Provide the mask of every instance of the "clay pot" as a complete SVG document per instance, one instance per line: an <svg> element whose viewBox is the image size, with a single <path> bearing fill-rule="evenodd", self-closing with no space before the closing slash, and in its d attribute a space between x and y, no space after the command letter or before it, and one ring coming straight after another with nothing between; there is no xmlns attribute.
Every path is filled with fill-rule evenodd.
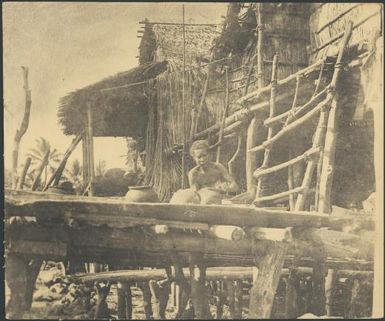
<svg viewBox="0 0 385 321"><path fill-rule="evenodd" d="M173 195L170 201L171 204L182 204L189 203L196 204L200 204L200 198L199 194L195 192L191 189L182 189L177 191L173 194Z"/></svg>
<svg viewBox="0 0 385 321"><path fill-rule="evenodd" d="M125 197L126 200L130 202L159 202L159 200L158 196L152 188L151 186L130 186L128 191Z"/></svg>
<svg viewBox="0 0 385 321"><path fill-rule="evenodd" d="M201 199L201 204L221 204L222 200L227 196L224 194L219 192L219 191L212 188L203 188L198 191Z"/></svg>

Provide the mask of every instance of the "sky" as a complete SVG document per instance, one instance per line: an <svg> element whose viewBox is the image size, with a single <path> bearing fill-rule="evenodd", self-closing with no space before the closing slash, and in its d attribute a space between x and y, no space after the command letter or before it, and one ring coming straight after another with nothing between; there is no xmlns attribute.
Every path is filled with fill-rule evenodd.
<svg viewBox="0 0 385 321"><path fill-rule="evenodd" d="M21 142L19 154L19 164L22 164L29 149L34 147L36 139L42 136L50 142L52 147L64 153L74 137L63 135L57 119L57 108L59 99L72 91L93 83L103 78L134 67L138 65L138 48L140 40L137 36L137 32L140 28L139 22L146 18L153 22L182 22L182 3L118 3L32 2L4 2L3 7L3 87L5 109L4 114L4 167L10 169L14 135L21 122L24 111L24 100L23 77L21 66L27 66L29 70L29 82L32 98L32 106L29 127ZM94 144L95 156L95 164L100 160L106 160L107 168L124 167L124 155L126 151L125 140L121 138L95 138ZM219 23L226 12L227 3L185 3L185 23ZM81 160L81 146L79 145L71 157L70 162L76 159Z"/></svg>

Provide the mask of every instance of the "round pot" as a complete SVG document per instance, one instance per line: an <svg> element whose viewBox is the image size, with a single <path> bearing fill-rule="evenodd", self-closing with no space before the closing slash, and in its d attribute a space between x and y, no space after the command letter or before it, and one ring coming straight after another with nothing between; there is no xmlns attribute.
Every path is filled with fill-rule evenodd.
<svg viewBox="0 0 385 321"><path fill-rule="evenodd" d="M130 186L128 191L125 197L126 200L130 202L159 202L159 200L158 196L155 192L151 186Z"/></svg>

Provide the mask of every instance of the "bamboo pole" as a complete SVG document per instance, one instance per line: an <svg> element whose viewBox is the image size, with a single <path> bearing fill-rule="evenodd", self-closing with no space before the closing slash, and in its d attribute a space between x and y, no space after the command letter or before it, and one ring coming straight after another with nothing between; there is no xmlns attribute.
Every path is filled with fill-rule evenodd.
<svg viewBox="0 0 385 321"><path fill-rule="evenodd" d="M310 66L303 69L281 80L277 81L277 86L281 86L286 84L294 80L299 76L306 76L315 71L322 65L323 61L319 60ZM253 98L257 98L262 94L269 92L271 89L271 83L270 85L263 87L259 88L256 90L244 96L237 100L237 103L241 105L245 102Z"/></svg>
<svg viewBox="0 0 385 321"><path fill-rule="evenodd" d="M57 168L48 181L43 190L44 192L48 189L52 182L54 182L54 186L57 185L59 181L68 159L78 144L82 139L83 134L79 134L74 139L69 147L65 153L62 160Z"/></svg>
<svg viewBox="0 0 385 321"><path fill-rule="evenodd" d="M93 197L94 193L94 188L93 186L95 177L94 162L94 156L93 135L93 131L92 114L91 105L89 102L87 105L87 117L88 145L89 165L89 174L90 186L88 195Z"/></svg>
<svg viewBox="0 0 385 321"><path fill-rule="evenodd" d="M25 106L23 119L21 123L20 127L16 132L14 138L14 146L12 156L12 185L13 189L16 189L17 185L18 178L17 174L18 160L19 150L21 138L23 137L26 132L28 128L31 108L32 101L31 98L31 90L29 89L28 78L28 67L22 66L24 83L25 99Z"/></svg>
<svg viewBox="0 0 385 321"><path fill-rule="evenodd" d="M246 148L246 171L247 191L255 196L256 190L256 183L253 177L253 174L257 166L257 155L249 153L248 150L256 145L258 141L258 132L262 124L261 117L256 112L253 118L250 123L247 131ZM264 86L264 76L263 53L263 22L262 3L258 3L256 6L257 23L258 27L257 37L256 59L257 67L257 80L258 90ZM244 96L248 96L247 95L246 89L248 89L248 83L245 89Z"/></svg>
<svg viewBox="0 0 385 321"><path fill-rule="evenodd" d="M316 116L319 112L328 107L332 99L331 95L324 100L320 103L313 109L309 112L300 118L286 126L275 135L268 140L267 140L261 145L255 147L250 150L252 152L256 152L264 149L277 141L287 134L297 129L302 125Z"/></svg>
<svg viewBox="0 0 385 321"><path fill-rule="evenodd" d="M314 49L310 52L311 55L316 53L326 47L338 40L344 37L345 33L344 31L343 31L324 43L318 47ZM352 28L352 30L354 30L359 27L370 19L374 17L379 14L382 14L382 7L381 9L375 12L364 18L355 24Z"/></svg>
<svg viewBox="0 0 385 321"><path fill-rule="evenodd" d="M293 166L291 165L289 166L288 167L288 176L287 180L288 184L288 189L290 190L294 189L294 183ZM295 194L290 194L289 197L289 205L290 211L293 211L295 208L295 198L296 200ZM292 153L293 152L289 151L289 158L292 158Z"/></svg>
<svg viewBox="0 0 385 321"><path fill-rule="evenodd" d="M322 166L319 193L319 208L322 213L331 213L331 193L334 170L334 161L336 145L336 134L338 123L338 98L334 94L331 105L331 109L328 116L328 125L326 133L325 144L322 161ZM337 69L332 81L332 88L335 89L337 85L337 78L342 67L341 65L344 49L348 42L352 33L353 22L350 22L347 27L335 67Z"/></svg>
<svg viewBox="0 0 385 321"><path fill-rule="evenodd" d="M248 119L252 113L256 113L257 112L266 110L269 106L269 101L265 101L249 106L247 109L243 108L236 112L226 118L225 122L225 126L230 126L232 123L239 121L244 121ZM220 124L218 123L194 135L194 139L200 139L206 136L212 132L217 130L220 128ZM280 95L276 97L276 102L284 101L291 97L291 93L286 93Z"/></svg>
<svg viewBox="0 0 385 321"><path fill-rule="evenodd" d="M84 189L88 183L89 179L89 169L88 171L89 166L88 155L89 157L88 150L88 138L87 140L88 135L88 131L86 129L85 131L82 138L82 156L83 156L82 160L83 160L82 164L83 184Z"/></svg>
<svg viewBox="0 0 385 321"><path fill-rule="evenodd" d="M220 159L221 151L221 147L223 138L224 128L229 106L229 81L228 66L225 66L226 91L225 94L224 108L222 120L220 129L219 133L218 144L216 159L216 163L219 163Z"/></svg>
<svg viewBox="0 0 385 321"><path fill-rule="evenodd" d="M266 126L272 126L276 124L277 122L282 121L286 116L287 118L285 125L286 123L286 125L296 119L299 115L305 111L326 94L329 87L330 86L328 86L319 93L310 99L308 102L301 106L297 107L271 118L267 118L264 122L265 127Z"/></svg>
<svg viewBox="0 0 385 321"><path fill-rule="evenodd" d="M183 140L182 163L182 189L186 187L186 174L187 170L186 165L186 156L187 148L186 143L187 145L186 132L186 126L185 103L185 83L186 61L186 54L185 31L185 8L183 3L182 6L182 21L183 43L183 58L182 91L182 102L183 124Z"/></svg>
<svg viewBox="0 0 385 321"><path fill-rule="evenodd" d="M277 68L278 56L279 55L275 54L273 60L271 80L271 89L270 104L270 108L269 117L274 117L275 111L275 98L276 94L277 72ZM263 186L265 181L260 177L257 184L256 195L256 200L262 201L261 197ZM261 168L267 168L270 164L270 149L265 148L264 159ZM267 137L267 142L273 137L274 133L274 128L269 126Z"/></svg>
<svg viewBox="0 0 385 321"><path fill-rule="evenodd" d="M31 163L32 159L31 157L27 157L21 174L18 183L17 189L22 190L25 182L25 178Z"/></svg>
<svg viewBox="0 0 385 321"><path fill-rule="evenodd" d="M276 165L265 169L260 169L254 172L254 178L258 178L265 175L273 173L286 168L294 165L300 162L311 158L319 153L320 153L320 147L316 147L310 149L301 155L300 155L295 158L289 160L289 161L282 163Z"/></svg>
<svg viewBox="0 0 385 321"><path fill-rule="evenodd" d="M290 190L275 194L266 196L256 197L255 201L256 203L261 202L270 201L282 198L286 196L290 196L291 194L295 194L303 192L305 189L304 187L300 186Z"/></svg>

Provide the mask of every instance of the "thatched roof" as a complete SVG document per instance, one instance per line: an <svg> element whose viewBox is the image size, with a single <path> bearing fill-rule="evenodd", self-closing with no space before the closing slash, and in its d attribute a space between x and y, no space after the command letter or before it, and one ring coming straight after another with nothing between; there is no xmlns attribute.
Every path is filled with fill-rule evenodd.
<svg viewBox="0 0 385 321"><path fill-rule="evenodd" d="M140 51L140 63L147 63L153 61L160 61L167 60L171 66L177 69L181 69L183 62L183 24L152 23L146 22L144 32L139 49ZM202 63L207 63L210 58L212 48L213 48L215 39L219 36L221 29L221 25L211 24L185 24L185 40L186 64L187 68L196 66Z"/></svg>
<svg viewBox="0 0 385 321"><path fill-rule="evenodd" d="M141 82L154 78L167 69L167 61L158 63L144 64L132 69L115 75L102 80L84 88L72 92L60 99L58 110L59 123L63 128L64 134L69 135L78 134L84 129L86 122L86 110L87 104L91 104L93 112L93 130L94 136L100 136L143 137L144 135L147 116L147 98L145 94L146 84ZM115 88L122 86L124 88ZM131 83L130 87L126 86ZM107 90L114 87L115 89Z"/></svg>
<svg viewBox="0 0 385 321"><path fill-rule="evenodd" d="M64 134L69 135L77 134L82 131L86 123L85 113L87 104L91 104L93 111L93 120L94 136L117 136L144 137L147 121L147 95L145 91L149 84L136 84L154 78L164 71L180 69L183 62L183 33L181 24L156 24L146 23L145 32L139 48L139 66L135 68L107 78L86 87L70 93L59 101L58 116L59 122L63 129ZM186 55L186 67L189 68L198 64L208 62L210 58L210 52L215 39L219 33L219 26L211 24L201 24L197 25L185 24ZM109 88L116 88L112 90L103 90Z"/></svg>
<svg viewBox="0 0 385 321"><path fill-rule="evenodd" d="M312 6L312 13L310 17L310 35L311 39L310 56L310 63L311 63L321 58L329 48L332 45L337 41L332 41L343 34L349 22L353 21L353 32L348 47L352 47L356 45L366 43L370 46L372 41L377 38L382 26L381 16L383 11L383 6L379 3L326 3L318 4L314 3Z"/></svg>

